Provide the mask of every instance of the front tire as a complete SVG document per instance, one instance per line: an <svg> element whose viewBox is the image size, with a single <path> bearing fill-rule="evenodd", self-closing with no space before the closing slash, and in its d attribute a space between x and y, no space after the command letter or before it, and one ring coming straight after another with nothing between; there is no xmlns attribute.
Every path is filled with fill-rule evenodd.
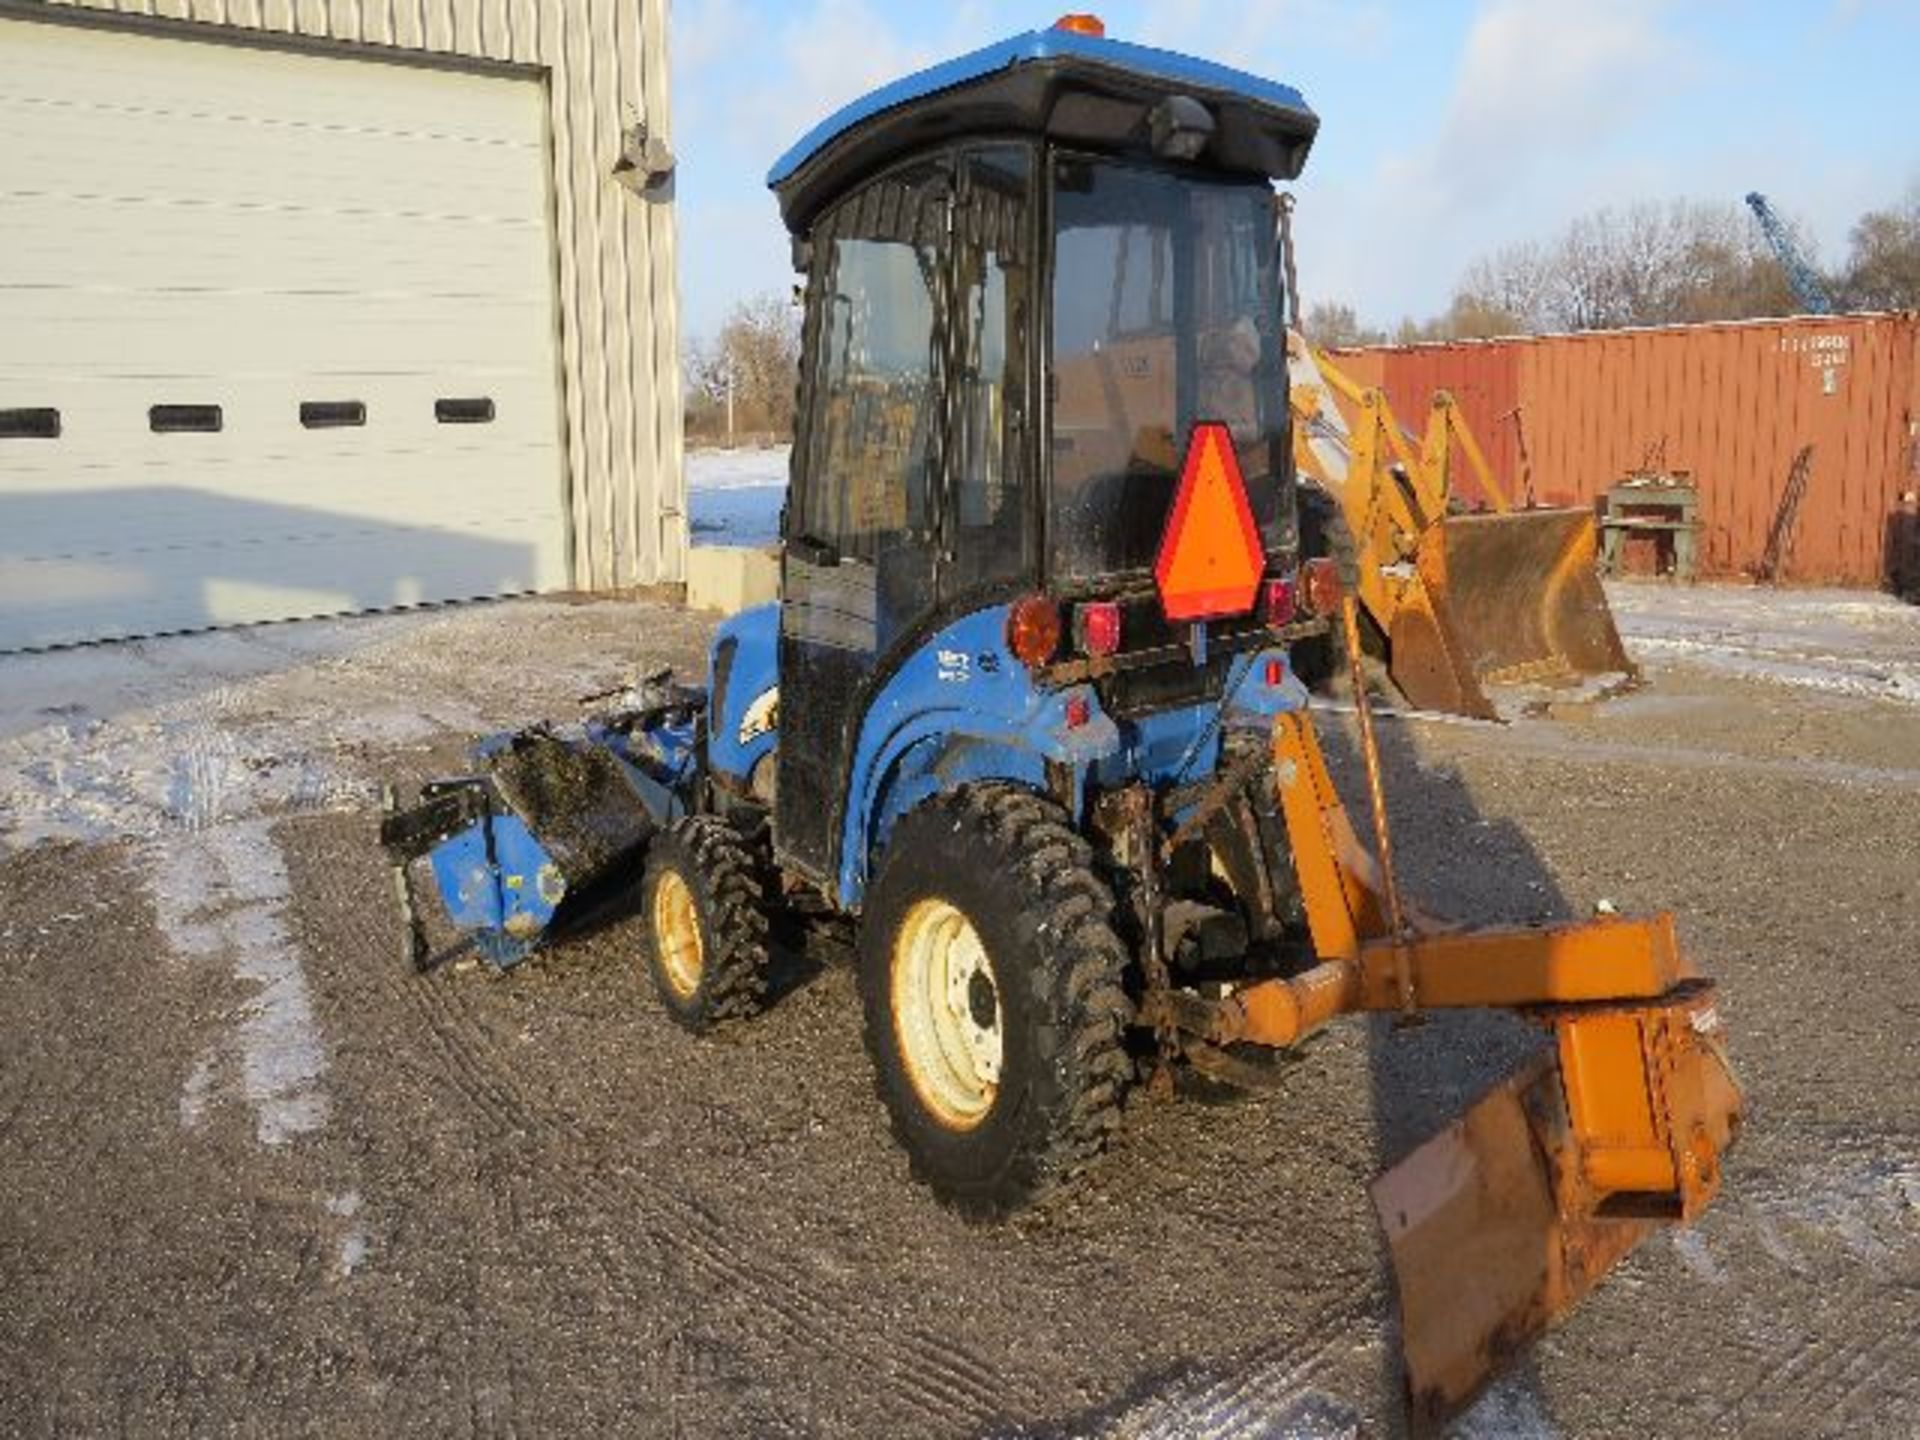
<svg viewBox="0 0 1920 1440"><path fill-rule="evenodd" d="M670 1017L689 1031L703 1034L721 1023L750 1017L766 1006L769 988L769 924L765 865L736 829L712 815L682 817L656 835L649 846L643 888L643 908L647 921L647 964L657 992Z"/></svg>
<svg viewBox="0 0 1920 1440"><path fill-rule="evenodd" d="M1057 806L1016 786L982 785L936 797L898 821L868 895L860 927L860 988L877 1088L915 1175L947 1205L974 1219L998 1218L1035 1201L1087 1168L1117 1126L1132 1067L1123 1043L1130 1009L1121 983L1128 955L1114 927L1114 896L1095 872L1092 851Z"/></svg>

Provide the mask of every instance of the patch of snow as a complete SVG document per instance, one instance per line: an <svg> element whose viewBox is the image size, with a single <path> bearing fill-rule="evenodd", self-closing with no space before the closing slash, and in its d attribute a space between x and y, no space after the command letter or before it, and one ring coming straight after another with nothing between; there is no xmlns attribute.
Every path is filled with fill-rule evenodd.
<svg viewBox="0 0 1920 1440"><path fill-rule="evenodd" d="M1351 1406L1321 1391L1294 1391L1279 1399L1261 1392L1235 1396L1214 1404L1194 1404L1194 1398L1172 1393L1151 1399L1099 1434L1129 1440L1190 1440L1203 1436L1210 1440L1356 1440L1361 1432L1361 1417Z"/></svg>
<svg viewBox="0 0 1920 1440"><path fill-rule="evenodd" d="M1879 1265L1920 1246L1920 1162L1901 1155L1839 1154L1826 1166L1748 1182L1727 1192L1702 1224L1707 1230L1725 1226L1754 1235L1769 1258L1796 1274L1806 1271L1808 1249L1836 1245L1863 1265ZM1724 1267L1706 1255L1704 1238L1698 1230L1675 1234L1675 1250L1696 1274L1720 1284L1733 1278ZM1707 1274L1697 1262L1703 1258L1716 1274Z"/></svg>
<svg viewBox="0 0 1920 1440"><path fill-rule="evenodd" d="M1523 1372L1509 1372L1494 1382L1481 1396L1447 1431L1452 1440L1553 1440L1559 1433L1543 1406L1536 1379Z"/></svg>
<svg viewBox="0 0 1920 1440"><path fill-rule="evenodd" d="M204 1119L218 1061L218 1054L209 1050L200 1056L183 1085L179 1103L180 1124L186 1129L197 1129Z"/></svg>
<svg viewBox="0 0 1920 1440"><path fill-rule="evenodd" d="M361 1207L361 1199L357 1190L326 1197L324 1206L328 1214L347 1223L340 1234L335 1264L335 1277L342 1280L350 1278L365 1261L369 1250L369 1238L364 1228L356 1219Z"/></svg>
<svg viewBox="0 0 1920 1440"><path fill-rule="evenodd" d="M786 492L783 484L778 486L758 486L691 492L689 497L690 537L693 545L760 546L770 544L778 538L780 514Z"/></svg>
<svg viewBox="0 0 1920 1440"><path fill-rule="evenodd" d="M1920 609L1887 595L1841 590L1784 590L1737 586L1691 586L1619 582L1607 585L1608 598L1623 640L1641 658L1710 669L1725 674L1841 695L1920 705Z"/></svg>
<svg viewBox="0 0 1920 1440"><path fill-rule="evenodd" d="M789 474L790 444L758 449L703 449L688 452L685 463L688 489L695 492L735 488L785 487Z"/></svg>
<svg viewBox="0 0 1920 1440"><path fill-rule="evenodd" d="M324 1126L330 1105L322 1085L327 1063L299 954L290 942L282 913L291 888L268 822L257 818L179 837L150 848L145 865L161 931L179 954L201 958L219 955L252 990L234 1016L231 1037L201 1056L183 1084L180 1106L183 1123L198 1125L221 1088L217 1082L230 1055L237 1063L237 1091L253 1112L256 1137L266 1146L279 1146ZM184 884L169 883L175 875L190 877Z"/></svg>
<svg viewBox="0 0 1920 1440"><path fill-rule="evenodd" d="M1728 1281L1727 1273L1714 1258L1709 1249L1705 1237L1696 1230L1685 1229L1671 1232L1671 1240L1673 1247L1689 1270L1702 1281L1716 1286L1725 1285Z"/></svg>
<svg viewBox="0 0 1920 1440"><path fill-rule="evenodd" d="M690 533L693 545L765 545L777 540L779 517L788 484L790 445L760 449L690 451L686 460Z"/></svg>
<svg viewBox="0 0 1920 1440"><path fill-rule="evenodd" d="M379 782L358 759L361 748L411 745L524 721L527 697L599 693L630 674L633 657L616 645L592 656L557 656L537 640L546 627L573 624L579 607L560 600L512 600L520 643L501 645L500 605L486 604L270 626L0 658L0 854L49 842L126 842L140 872L171 967L216 967L236 983L233 1007L182 1076L175 1109L182 1129L202 1130L221 1105L239 1107L257 1144L276 1151L324 1129L329 1119L328 1050L300 951L286 917L292 885L273 833L278 817L311 810L372 806ZM316 1198L316 1223L336 1255L334 1275L345 1280L364 1264L370 1250L356 1192L342 1189L330 1199Z"/></svg>
<svg viewBox="0 0 1920 1440"><path fill-rule="evenodd" d="M1368 1317L1344 1334L1321 1336L1310 1346L1264 1347L1226 1373L1201 1372L1176 1378L1117 1415L1110 1416L1088 1434L1117 1440L1185 1440L1203 1435L1211 1440L1354 1440L1363 1429L1359 1412L1321 1387L1317 1375L1336 1346L1345 1340L1356 1347L1378 1347L1381 1342L1377 1322Z"/></svg>

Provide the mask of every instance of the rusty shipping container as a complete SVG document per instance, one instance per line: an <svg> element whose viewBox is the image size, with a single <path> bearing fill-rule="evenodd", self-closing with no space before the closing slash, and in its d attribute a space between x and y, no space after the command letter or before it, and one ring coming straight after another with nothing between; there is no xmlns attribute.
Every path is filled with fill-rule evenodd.
<svg viewBox="0 0 1920 1440"><path fill-rule="evenodd" d="M1630 472L1646 467L1690 474L1700 490L1702 573L1722 577L1746 576L1758 568L1795 454L1813 444L1811 477L1800 507L1786 579L1794 582L1881 586L1892 580L1920 481L1920 316L1903 313L1813 317L1338 351L1335 361L1363 384L1383 386L1405 425L1420 429L1434 390L1445 387L1459 400L1497 475L1516 496L1528 486L1542 504L1591 504Z"/></svg>

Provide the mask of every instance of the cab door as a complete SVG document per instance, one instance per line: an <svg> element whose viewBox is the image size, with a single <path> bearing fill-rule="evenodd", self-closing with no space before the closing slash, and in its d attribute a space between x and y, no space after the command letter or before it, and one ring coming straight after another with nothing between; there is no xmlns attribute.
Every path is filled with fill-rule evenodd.
<svg viewBox="0 0 1920 1440"><path fill-rule="evenodd" d="M942 540L936 583L943 622L1037 585L1038 501L1032 478L1038 440L1029 399L1035 390L1033 339L1035 282L1031 149L1022 145L985 145L965 151L959 158L951 245L952 257L946 492L941 508Z"/></svg>
<svg viewBox="0 0 1920 1440"><path fill-rule="evenodd" d="M803 349L803 380L792 493L786 510L780 645L780 739L774 839L782 864L829 884L854 745L881 666L934 610L945 430L940 401L948 342L944 282L952 193L952 167L942 159L887 173L854 192L815 226Z"/></svg>

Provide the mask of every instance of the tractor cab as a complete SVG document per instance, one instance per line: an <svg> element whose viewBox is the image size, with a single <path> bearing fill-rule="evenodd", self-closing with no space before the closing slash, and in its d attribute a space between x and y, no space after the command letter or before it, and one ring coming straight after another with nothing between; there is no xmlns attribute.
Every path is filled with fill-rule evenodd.
<svg viewBox="0 0 1920 1440"><path fill-rule="evenodd" d="M1217 704L1254 653L1281 645L1302 622L1293 600L1296 545L1281 244L1272 181L1297 175L1319 122L1294 89L1219 65L1105 38L1090 17L1073 16L894 83L828 117L776 164L770 175L805 283L803 353L785 537L779 652L781 748L775 831L783 862L858 896L858 865L845 832L875 700L907 671L924 671L933 693L899 697L894 719L940 704L975 715L1002 670L1021 672L1040 693L1081 685L1081 728Z"/></svg>

